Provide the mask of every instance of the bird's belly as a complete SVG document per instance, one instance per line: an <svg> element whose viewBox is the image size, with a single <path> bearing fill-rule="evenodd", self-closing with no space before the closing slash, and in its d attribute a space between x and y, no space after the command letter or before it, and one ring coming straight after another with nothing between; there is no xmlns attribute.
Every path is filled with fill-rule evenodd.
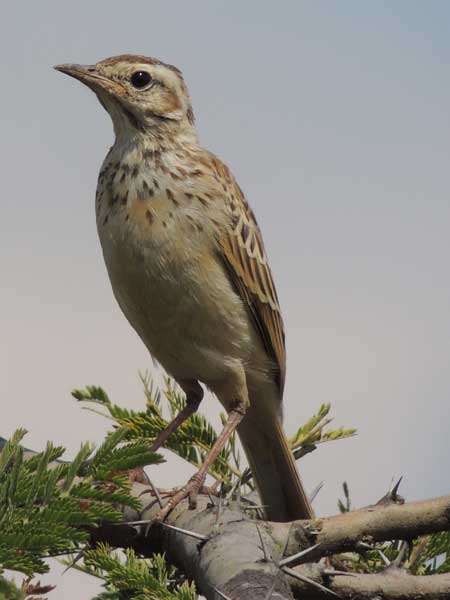
<svg viewBox="0 0 450 600"><path fill-rule="evenodd" d="M126 231L120 223L120 235L115 233L113 221L108 228L99 228L104 257L115 296L122 310L155 359L171 374L177 379L198 379L205 382L220 380L226 377L226 365L235 361L246 362L251 352L253 331L244 306L232 286L223 267L210 248L193 243L185 243L179 236L155 230L152 237L141 238L136 230L131 226Z"/></svg>

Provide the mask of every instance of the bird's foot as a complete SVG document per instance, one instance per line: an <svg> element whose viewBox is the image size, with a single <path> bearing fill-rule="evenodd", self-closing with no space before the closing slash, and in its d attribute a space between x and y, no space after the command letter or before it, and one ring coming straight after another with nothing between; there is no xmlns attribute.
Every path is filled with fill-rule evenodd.
<svg viewBox="0 0 450 600"><path fill-rule="evenodd" d="M204 485L206 475L201 472L197 472L187 483L185 486L175 491L168 501L158 512L154 518L154 522L163 521L170 512L181 502L187 498L189 501L189 509L195 509L197 505L197 498L200 493L211 493L211 490Z"/></svg>

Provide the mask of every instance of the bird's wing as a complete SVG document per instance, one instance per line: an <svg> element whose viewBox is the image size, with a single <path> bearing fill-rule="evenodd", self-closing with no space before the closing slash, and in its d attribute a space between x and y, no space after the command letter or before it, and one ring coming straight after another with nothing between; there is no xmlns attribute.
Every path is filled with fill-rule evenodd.
<svg viewBox="0 0 450 600"><path fill-rule="evenodd" d="M226 195L230 210L232 228L220 238L219 244L224 261L233 283L241 298L247 306L257 328L260 333L268 354L274 361L277 367L277 380L282 394L284 386L286 366L285 339L283 323L277 294L265 251L261 234L253 212L249 206L240 188L224 165L220 165L221 178L226 181L228 193Z"/></svg>

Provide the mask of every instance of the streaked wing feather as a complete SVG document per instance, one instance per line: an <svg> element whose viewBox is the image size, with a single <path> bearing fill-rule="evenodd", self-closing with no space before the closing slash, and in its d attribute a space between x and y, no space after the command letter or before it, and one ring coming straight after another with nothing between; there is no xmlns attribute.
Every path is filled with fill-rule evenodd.
<svg viewBox="0 0 450 600"><path fill-rule="evenodd" d="M286 363L284 328L278 299L259 228L253 213L245 199L238 185L233 181L229 200L232 223L232 230L219 240L224 260L231 278L239 294L248 307L257 328L260 333L268 353L278 367L277 379L282 393L284 386Z"/></svg>

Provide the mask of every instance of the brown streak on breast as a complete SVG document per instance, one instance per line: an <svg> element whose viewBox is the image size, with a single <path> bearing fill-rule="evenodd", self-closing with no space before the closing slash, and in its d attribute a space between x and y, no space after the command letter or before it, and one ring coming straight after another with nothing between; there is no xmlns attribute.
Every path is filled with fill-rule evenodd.
<svg viewBox="0 0 450 600"><path fill-rule="evenodd" d="M167 197L175 206L179 206L179 202L177 201L173 192L168 188L166 190Z"/></svg>

